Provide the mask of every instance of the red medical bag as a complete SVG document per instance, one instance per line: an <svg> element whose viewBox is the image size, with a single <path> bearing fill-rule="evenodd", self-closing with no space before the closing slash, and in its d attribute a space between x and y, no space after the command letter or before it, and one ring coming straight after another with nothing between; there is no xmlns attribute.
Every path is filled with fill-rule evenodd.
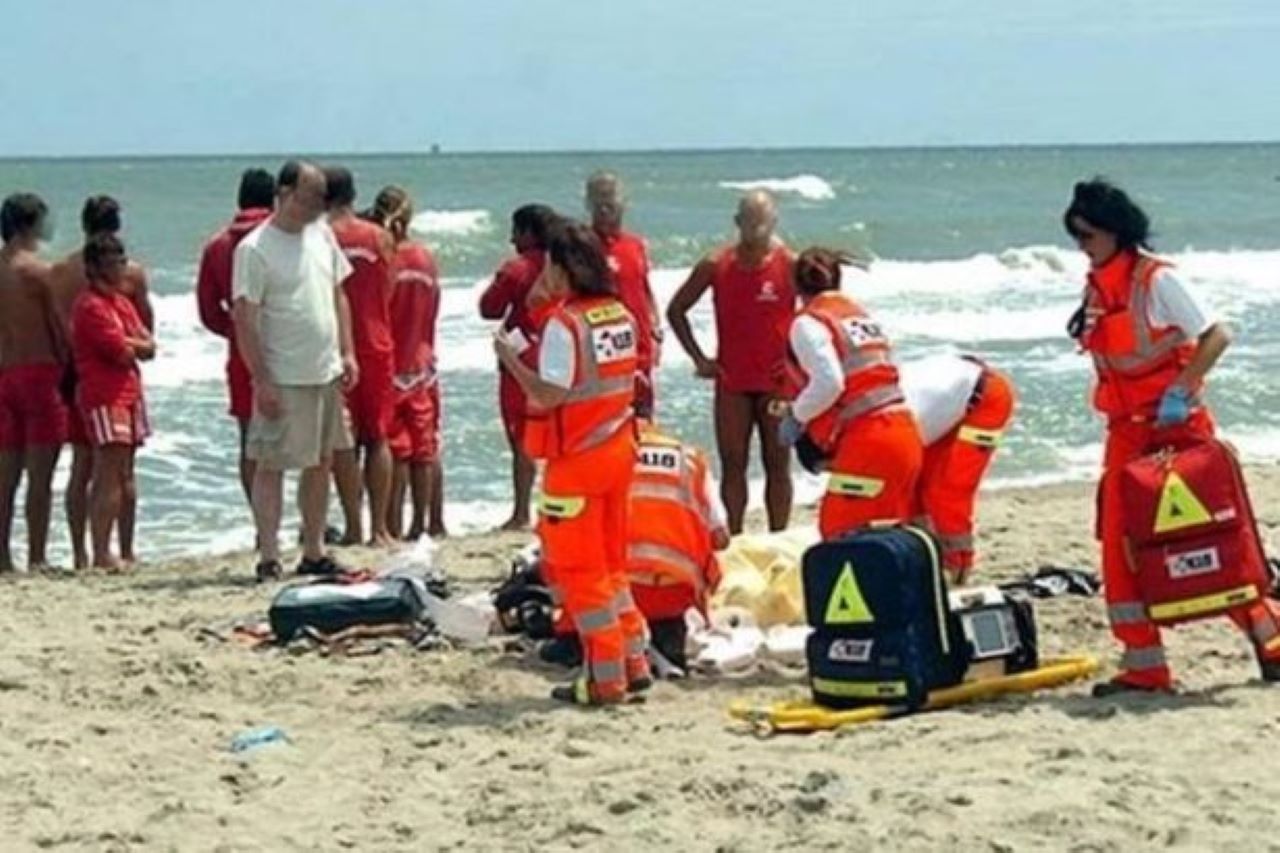
<svg viewBox="0 0 1280 853"><path fill-rule="evenodd" d="M1127 555L1152 622L1171 624L1207 618L1260 599L1269 587L1267 563L1240 467L1230 447L1215 439L1184 440L1134 460L1121 471Z"/></svg>

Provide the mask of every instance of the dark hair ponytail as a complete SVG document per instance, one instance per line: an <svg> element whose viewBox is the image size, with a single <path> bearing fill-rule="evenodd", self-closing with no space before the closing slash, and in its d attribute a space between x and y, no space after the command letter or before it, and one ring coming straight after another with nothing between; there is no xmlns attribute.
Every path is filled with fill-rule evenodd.
<svg viewBox="0 0 1280 853"><path fill-rule="evenodd" d="M841 284L841 265L861 264L857 257L848 251L818 246L811 246L800 253L795 262L793 274L796 288L802 295L811 296L827 291L839 291Z"/></svg>

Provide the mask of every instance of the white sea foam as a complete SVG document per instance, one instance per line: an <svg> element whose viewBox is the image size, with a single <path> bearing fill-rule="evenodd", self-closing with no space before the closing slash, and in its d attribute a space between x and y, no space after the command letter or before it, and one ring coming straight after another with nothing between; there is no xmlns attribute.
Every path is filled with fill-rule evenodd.
<svg viewBox="0 0 1280 853"><path fill-rule="evenodd" d="M466 209L462 210L425 210L415 215L409 228L413 234L432 237L449 236L465 236L490 232L494 226L489 211L480 209Z"/></svg>
<svg viewBox="0 0 1280 853"><path fill-rule="evenodd" d="M786 178L769 178L733 181L720 181L718 187L740 191L764 190L777 194L793 194L812 201L823 201L835 198L835 190L829 182L819 176L811 174L804 174Z"/></svg>

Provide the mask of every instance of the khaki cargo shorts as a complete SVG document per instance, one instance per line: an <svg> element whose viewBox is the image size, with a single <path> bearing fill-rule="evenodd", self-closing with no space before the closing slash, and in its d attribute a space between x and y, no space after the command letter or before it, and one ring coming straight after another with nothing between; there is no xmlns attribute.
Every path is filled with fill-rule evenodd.
<svg viewBox="0 0 1280 853"><path fill-rule="evenodd" d="M327 385L301 386L278 386L283 412L279 418L267 419L255 408L248 430L246 456L270 470L296 470L314 467L327 460L334 450L351 450L353 444L339 379Z"/></svg>

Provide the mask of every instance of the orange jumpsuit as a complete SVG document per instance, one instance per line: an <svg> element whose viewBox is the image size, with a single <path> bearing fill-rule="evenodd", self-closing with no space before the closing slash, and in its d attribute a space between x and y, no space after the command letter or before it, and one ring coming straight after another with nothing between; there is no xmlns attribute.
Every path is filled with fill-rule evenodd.
<svg viewBox="0 0 1280 853"><path fill-rule="evenodd" d="M637 358L634 324L624 307L614 298L573 298L553 309L549 321L560 321L572 334L575 356L572 384L566 401L550 411L529 410L522 441L531 458L545 460L538 526L549 580L583 643L586 685L592 702L617 702L624 697L628 683L648 677L645 625L631 598L627 574L628 500L635 462L635 427L631 411Z"/></svg>
<svg viewBox="0 0 1280 853"><path fill-rule="evenodd" d="M1123 504L1120 498L1120 473L1126 464L1145 453L1157 435L1154 419L1164 392L1177 380L1194 355L1197 343L1177 327L1153 327L1149 318L1150 287L1164 261L1132 251L1124 251L1091 274L1085 294L1086 315L1095 318L1083 334L1080 342L1093 358L1098 377L1093 404L1107 419L1107 436L1098 501L1104 587L1112 633L1124 647L1118 680L1141 687L1164 690L1173 684L1158 626L1150 621L1125 552ZM1263 660L1280 660L1280 644L1266 645L1280 634L1275 603L1267 599L1231 610L1228 616L1250 635ZM1210 437L1214 432L1213 419L1199 400L1196 387L1191 418L1180 430Z"/></svg>
<svg viewBox="0 0 1280 853"><path fill-rule="evenodd" d="M926 447L914 515L937 535L942 552L943 564L955 583L964 583L972 571L975 553L974 520L977 491L993 457L1002 435L1012 418L1016 396L1011 380L1003 374L984 365L968 409L960 421L949 433Z"/></svg>
<svg viewBox="0 0 1280 853"><path fill-rule="evenodd" d="M641 430L637 464L630 494L631 526L627 557L632 591L642 615L650 622L679 618L692 606L705 611L707 599L719 582L720 571L715 552L715 533L724 531L723 523L718 521L706 493L707 463L702 454L661 433L651 425Z"/></svg>
<svg viewBox="0 0 1280 853"><path fill-rule="evenodd" d="M923 458L922 443L914 417L904 406L896 368L892 365L890 344L879 327L855 301L837 292L825 292L809 300L796 317L819 321L831 338L843 375L843 390L833 406L805 423L806 432L818 446L830 452L827 489L819 508L819 529L824 539L835 538L874 521L901 521L909 518ZM790 353L793 376L805 377L795 352Z"/></svg>

